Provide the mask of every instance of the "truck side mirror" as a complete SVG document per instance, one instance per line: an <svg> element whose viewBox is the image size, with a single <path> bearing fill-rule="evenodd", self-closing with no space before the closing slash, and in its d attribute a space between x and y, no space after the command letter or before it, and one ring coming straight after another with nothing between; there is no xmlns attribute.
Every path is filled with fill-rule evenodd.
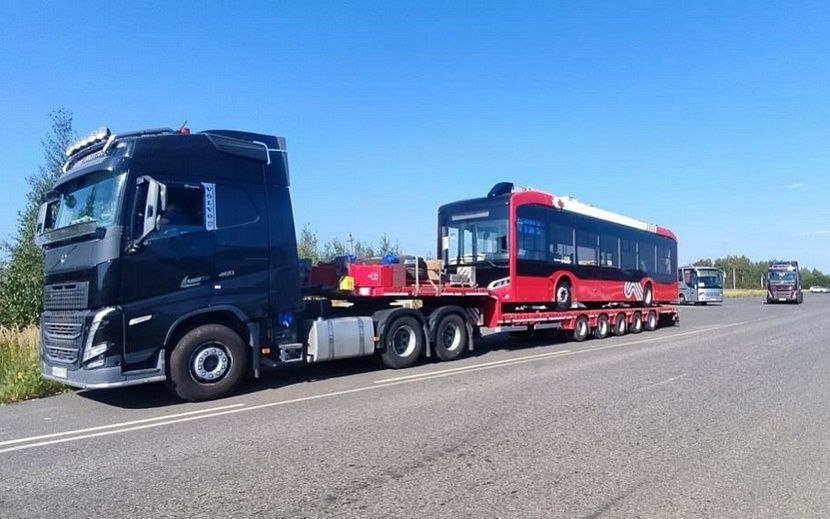
<svg viewBox="0 0 830 519"><path fill-rule="evenodd" d="M142 231L140 236L134 241L132 249L137 250L143 243L149 234L158 229L158 216L165 210L167 203L166 186L150 177L143 177L139 179L139 184L147 181L147 194L143 210L143 220L141 224Z"/></svg>
<svg viewBox="0 0 830 519"><path fill-rule="evenodd" d="M44 245L47 241L44 235L54 227L55 221L55 212L57 200L47 200L39 206L37 217L35 224L34 237L34 243L38 246Z"/></svg>

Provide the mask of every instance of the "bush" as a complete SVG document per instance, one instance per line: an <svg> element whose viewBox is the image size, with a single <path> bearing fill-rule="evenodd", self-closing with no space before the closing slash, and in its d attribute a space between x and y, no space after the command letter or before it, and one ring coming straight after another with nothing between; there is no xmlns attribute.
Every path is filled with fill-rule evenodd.
<svg viewBox="0 0 830 519"><path fill-rule="evenodd" d="M37 327L31 326L22 329L8 328L0 328L0 404L12 402L45 396L65 391L67 387L41 378L38 341L39 333Z"/></svg>

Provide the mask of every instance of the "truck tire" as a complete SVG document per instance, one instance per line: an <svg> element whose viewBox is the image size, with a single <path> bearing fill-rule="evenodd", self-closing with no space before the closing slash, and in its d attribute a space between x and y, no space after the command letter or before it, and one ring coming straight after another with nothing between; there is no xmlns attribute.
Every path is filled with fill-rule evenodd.
<svg viewBox="0 0 830 519"><path fill-rule="evenodd" d="M596 326L594 329L593 334L594 338L599 339L603 339L609 336L610 332L610 328L608 316L603 314L598 316Z"/></svg>
<svg viewBox="0 0 830 519"><path fill-rule="evenodd" d="M468 346L469 344L467 327L464 318L455 313L451 313L444 316L440 321L436 329L434 351L437 357L442 361L451 361L460 357Z"/></svg>
<svg viewBox="0 0 830 519"><path fill-rule="evenodd" d="M625 314L621 313L616 316L614 321L613 334L616 336L620 336L625 335L628 327Z"/></svg>
<svg viewBox="0 0 830 519"><path fill-rule="evenodd" d="M196 327L184 335L175 346L170 354L166 384L168 389L181 399L188 401L203 401L222 397L231 393L243 379L247 363L247 350L241 337L231 329L225 326L213 324Z"/></svg>
<svg viewBox="0 0 830 519"><path fill-rule="evenodd" d="M581 314L576 320L574 324L573 334L572 336L575 342L581 342L585 341L588 337L590 330L589 322L587 316Z"/></svg>
<svg viewBox="0 0 830 519"><path fill-rule="evenodd" d="M648 311L646 319L644 325L644 329L647 331L652 331L656 329L658 324L658 319L656 311Z"/></svg>
<svg viewBox="0 0 830 519"><path fill-rule="evenodd" d="M635 312L632 318L632 321L629 326L629 333L636 334L642 332L643 328L643 323L642 314L639 312Z"/></svg>
<svg viewBox="0 0 830 519"><path fill-rule="evenodd" d="M425 345L425 339L422 325L415 317L407 315L396 318L385 327L381 343L383 347L381 354L382 363L388 368L397 369L409 367L417 363L423 353Z"/></svg>

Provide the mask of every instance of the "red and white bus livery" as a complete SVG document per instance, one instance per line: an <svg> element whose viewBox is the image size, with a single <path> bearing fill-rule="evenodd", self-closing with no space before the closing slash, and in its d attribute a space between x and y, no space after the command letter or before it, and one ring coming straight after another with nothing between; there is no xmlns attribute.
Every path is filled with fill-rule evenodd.
<svg viewBox="0 0 830 519"><path fill-rule="evenodd" d="M531 189L517 188L510 183L499 183L485 197L447 204L439 208L439 247L449 275L457 278L472 277L471 282L487 287L505 304L551 304L559 311L580 306L590 308L615 303L644 307L677 300L677 237L668 229L597 208L568 197L561 197Z"/></svg>

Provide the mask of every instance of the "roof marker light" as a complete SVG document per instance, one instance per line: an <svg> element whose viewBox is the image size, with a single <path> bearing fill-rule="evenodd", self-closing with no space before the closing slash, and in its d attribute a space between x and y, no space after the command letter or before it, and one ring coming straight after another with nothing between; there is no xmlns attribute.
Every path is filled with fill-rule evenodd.
<svg viewBox="0 0 830 519"><path fill-rule="evenodd" d="M111 136L110 130L106 127L102 127L97 130L74 141L66 148L65 153L67 157L69 157L81 150L93 144L104 141Z"/></svg>

